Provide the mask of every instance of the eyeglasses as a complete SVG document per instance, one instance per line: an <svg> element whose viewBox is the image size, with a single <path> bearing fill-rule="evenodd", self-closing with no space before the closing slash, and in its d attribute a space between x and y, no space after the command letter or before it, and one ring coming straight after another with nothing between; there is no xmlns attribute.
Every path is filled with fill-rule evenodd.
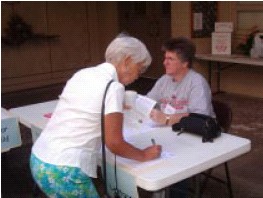
<svg viewBox="0 0 263 198"><path fill-rule="evenodd" d="M164 57L164 61L172 61L170 62L175 61L181 61L179 59L170 57Z"/></svg>

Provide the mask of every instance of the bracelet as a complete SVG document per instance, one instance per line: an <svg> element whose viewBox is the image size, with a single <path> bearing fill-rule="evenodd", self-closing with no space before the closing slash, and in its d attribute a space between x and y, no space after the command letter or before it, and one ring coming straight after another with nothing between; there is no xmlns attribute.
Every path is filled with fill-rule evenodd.
<svg viewBox="0 0 263 198"><path fill-rule="evenodd" d="M166 116L166 120L165 125L168 125L170 120L170 116Z"/></svg>

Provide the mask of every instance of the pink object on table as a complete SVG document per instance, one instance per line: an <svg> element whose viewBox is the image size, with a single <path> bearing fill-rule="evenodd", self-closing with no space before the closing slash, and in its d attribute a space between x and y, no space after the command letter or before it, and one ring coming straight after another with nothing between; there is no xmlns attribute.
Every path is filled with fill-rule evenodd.
<svg viewBox="0 0 263 198"><path fill-rule="evenodd" d="M43 117L50 118L51 118L52 114L53 113L47 113L43 115L45 116Z"/></svg>

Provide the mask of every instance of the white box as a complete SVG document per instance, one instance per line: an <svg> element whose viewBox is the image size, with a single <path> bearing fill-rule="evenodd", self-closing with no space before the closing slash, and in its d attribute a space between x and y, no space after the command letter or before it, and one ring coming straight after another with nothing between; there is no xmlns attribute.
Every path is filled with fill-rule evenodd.
<svg viewBox="0 0 263 198"><path fill-rule="evenodd" d="M215 25L215 32L229 32L227 33L233 32L233 23L231 22L216 22Z"/></svg>
<svg viewBox="0 0 263 198"><path fill-rule="evenodd" d="M22 143L21 139L20 130L18 123L18 119L10 114L6 109L2 108L1 109L1 152L3 152L16 147L21 146Z"/></svg>
<svg viewBox="0 0 263 198"><path fill-rule="evenodd" d="M212 54L225 55L231 55L231 33L223 33L213 32L212 35Z"/></svg>

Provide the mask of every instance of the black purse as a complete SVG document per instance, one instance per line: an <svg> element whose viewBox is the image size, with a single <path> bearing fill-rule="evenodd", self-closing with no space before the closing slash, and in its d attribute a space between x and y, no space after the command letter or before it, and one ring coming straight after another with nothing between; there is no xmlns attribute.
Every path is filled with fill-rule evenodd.
<svg viewBox="0 0 263 198"><path fill-rule="evenodd" d="M194 113L190 113L188 117L183 117L180 121L180 122L173 125L172 126L173 131L181 131L177 134L179 135L184 132L186 132L196 134L202 136L202 142L213 142L213 139L220 136L222 131L221 128L216 119L206 115L202 114Z"/></svg>

